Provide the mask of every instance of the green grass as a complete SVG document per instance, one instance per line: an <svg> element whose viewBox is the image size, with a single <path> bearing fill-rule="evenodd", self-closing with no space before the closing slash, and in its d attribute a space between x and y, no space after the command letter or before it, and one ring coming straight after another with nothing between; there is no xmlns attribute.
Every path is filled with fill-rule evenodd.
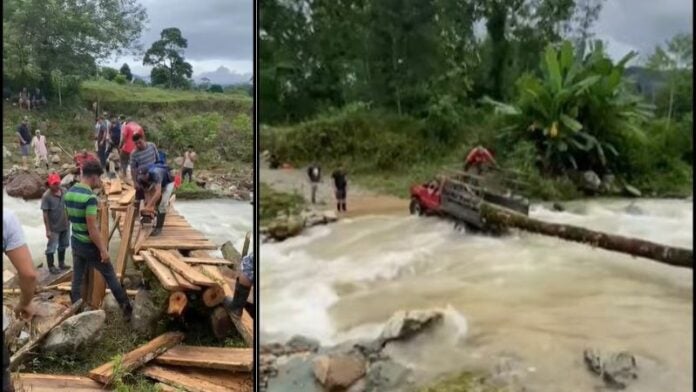
<svg viewBox="0 0 696 392"><path fill-rule="evenodd" d="M208 199L220 196L216 192L206 189L200 187L194 182L188 182L188 178L176 191L176 195L177 199L184 200Z"/></svg>
<svg viewBox="0 0 696 392"><path fill-rule="evenodd" d="M260 186L260 207L259 214L260 224L262 225L266 224L278 216L282 212L290 215L298 213L304 208L305 202L301 195L281 192L275 190L263 183Z"/></svg>
<svg viewBox="0 0 696 392"><path fill-rule="evenodd" d="M468 372L464 372L459 374L446 378L430 386L420 389L419 392L502 392L502 390L485 385L483 376Z"/></svg>
<svg viewBox="0 0 696 392"><path fill-rule="evenodd" d="M84 99L90 101L99 100L106 103L111 102L167 103L194 101L216 101L245 103L250 105L252 101L251 97L240 94L228 93L230 94L210 93L202 91L165 89L154 87L149 87L134 85L121 85L114 82L101 80L97 81L86 81L81 84L81 94Z"/></svg>

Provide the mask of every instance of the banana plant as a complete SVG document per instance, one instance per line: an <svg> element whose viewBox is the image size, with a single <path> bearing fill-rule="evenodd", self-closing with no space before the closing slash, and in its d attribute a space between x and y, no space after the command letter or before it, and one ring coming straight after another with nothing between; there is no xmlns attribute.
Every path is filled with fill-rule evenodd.
<svg viewBox="0 0 696 392"><path fill-rule="evenodd" d="M485 97L482 101L493 106L497 112L511 118L514 128L522 136L535 142L548 170L558 172L567 169L579 169L578 161L597 162L603 169L608 163L608 153L613 158L619 155L616 149L605 140L606 132L633 130L639 132L636 126L649 112L649 108L624 88L623 75L625 64L636 55L632 52L615 65L606 56L601 45L595 45L589 54L583 58L576 54L570 42L566 41L558 47L549 45L544 52L541 76L523 75L516 83L518 95L514 106Z"/></svg>

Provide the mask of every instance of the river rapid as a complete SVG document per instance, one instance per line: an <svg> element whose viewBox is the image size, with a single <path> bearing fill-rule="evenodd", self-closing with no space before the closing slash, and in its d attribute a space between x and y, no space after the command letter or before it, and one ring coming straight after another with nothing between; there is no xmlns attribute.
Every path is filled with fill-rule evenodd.
<svg viewBox="0 0 696 392"><path fill-rule="evenodd" d="M227 241L232 241L236 249L241 250L246 233L252 231L253 225L253 206L247 202L242 202L225 199L214 199L210 200L197 200L193 201L179 200L175 201L175 208L192 226L216 244L221 245ZM36 264L45 263L44 256L46 243L45 230L40 205L40 200L32 200L28 201L3 195L3 210L11 209L16 214L22 225L26 239ZM119 237L116 233L110 244L110 253L113 261L118 252ZM3 267L8 269L10 264L7 258L3 255ZM66 257L68 264L71 264L71 256L69 250ZM221 251L215 251L216 255L221 257Z"/></svg>
<svg viewBox="0 0 696 392"><path fill-rule="evenodd" d="M312 228L300 237L262 246L260 269L261 343L284 341L297 334L313 337L328 345L352 339L376 337L385 321L398 309L442 309L445 313L445 325L392 352L394 356L416 368L422 380L464 370L489 370L512 358L518 366L519 380L532 391L591 391L602 382L588 372L583 363L582 350L592 347L605 351L631 351L638 359L639 379L629 386L628 391L692 391L693 297L692 271L549 237L520 232L499 239L454 230L452 224L439 219L404 216L368 216L340 221L334 225ZM692 200L596 200L567 203L565 212L555 212L545 205L534 205L529 215L545 220L571 224L692 249Z"/></svg>

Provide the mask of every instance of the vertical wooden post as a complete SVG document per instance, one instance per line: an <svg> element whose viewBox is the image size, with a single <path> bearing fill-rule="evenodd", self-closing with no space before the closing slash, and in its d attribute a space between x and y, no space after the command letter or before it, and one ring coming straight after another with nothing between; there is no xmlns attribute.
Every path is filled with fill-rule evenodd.
<svg viewBox="0 0 696 392"><path fill-rule="evenodd" d="M106 292L106 282L100 273L96 270L92 268L91 275L91 286L87 300L91 307L96 309L100 307ZM107 249L108 249L109 225L108 202L104 200L99 201L98 217L99 215L100 233L102 238L106 240Z"/></svg>
<svg viewBox="0 0 696 392"><path fill-rule="evenodd" d="M127 209L125 216L124 228L121 234L121 242L120 244L116 262L116 273L121 283L124 277L127 263L127 257L131 250L130 244L135 222L135 207L131 204Z"/></svg>

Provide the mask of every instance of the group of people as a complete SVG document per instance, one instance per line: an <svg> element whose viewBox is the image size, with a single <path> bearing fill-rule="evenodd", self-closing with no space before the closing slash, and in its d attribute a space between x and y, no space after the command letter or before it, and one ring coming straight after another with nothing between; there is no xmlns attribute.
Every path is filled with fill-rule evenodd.
<svg viewBox="0 0 696 392"><path fill-rule="evenodd" d="M341 164L339 168L332 173L333 187L334 193L336 200L336 207L338 212L346 212L347 210L346 204L348 183L347 180L347 173ZM310 184L310 196L312 204L316 204L317 200L316 196L319 185L321 182L321 167L316 163L312 163L307 170L307 174Z"/></svg>
<svg viewBox="0 0 696 392"><path fill-rule="evenodd" d="M25 86L20 92L18 98L18 105L20 109L27 109L25 110L38 109L47 104L47 100L39 88L35 88L33 92L28 91L28 90Z"/></svg>

